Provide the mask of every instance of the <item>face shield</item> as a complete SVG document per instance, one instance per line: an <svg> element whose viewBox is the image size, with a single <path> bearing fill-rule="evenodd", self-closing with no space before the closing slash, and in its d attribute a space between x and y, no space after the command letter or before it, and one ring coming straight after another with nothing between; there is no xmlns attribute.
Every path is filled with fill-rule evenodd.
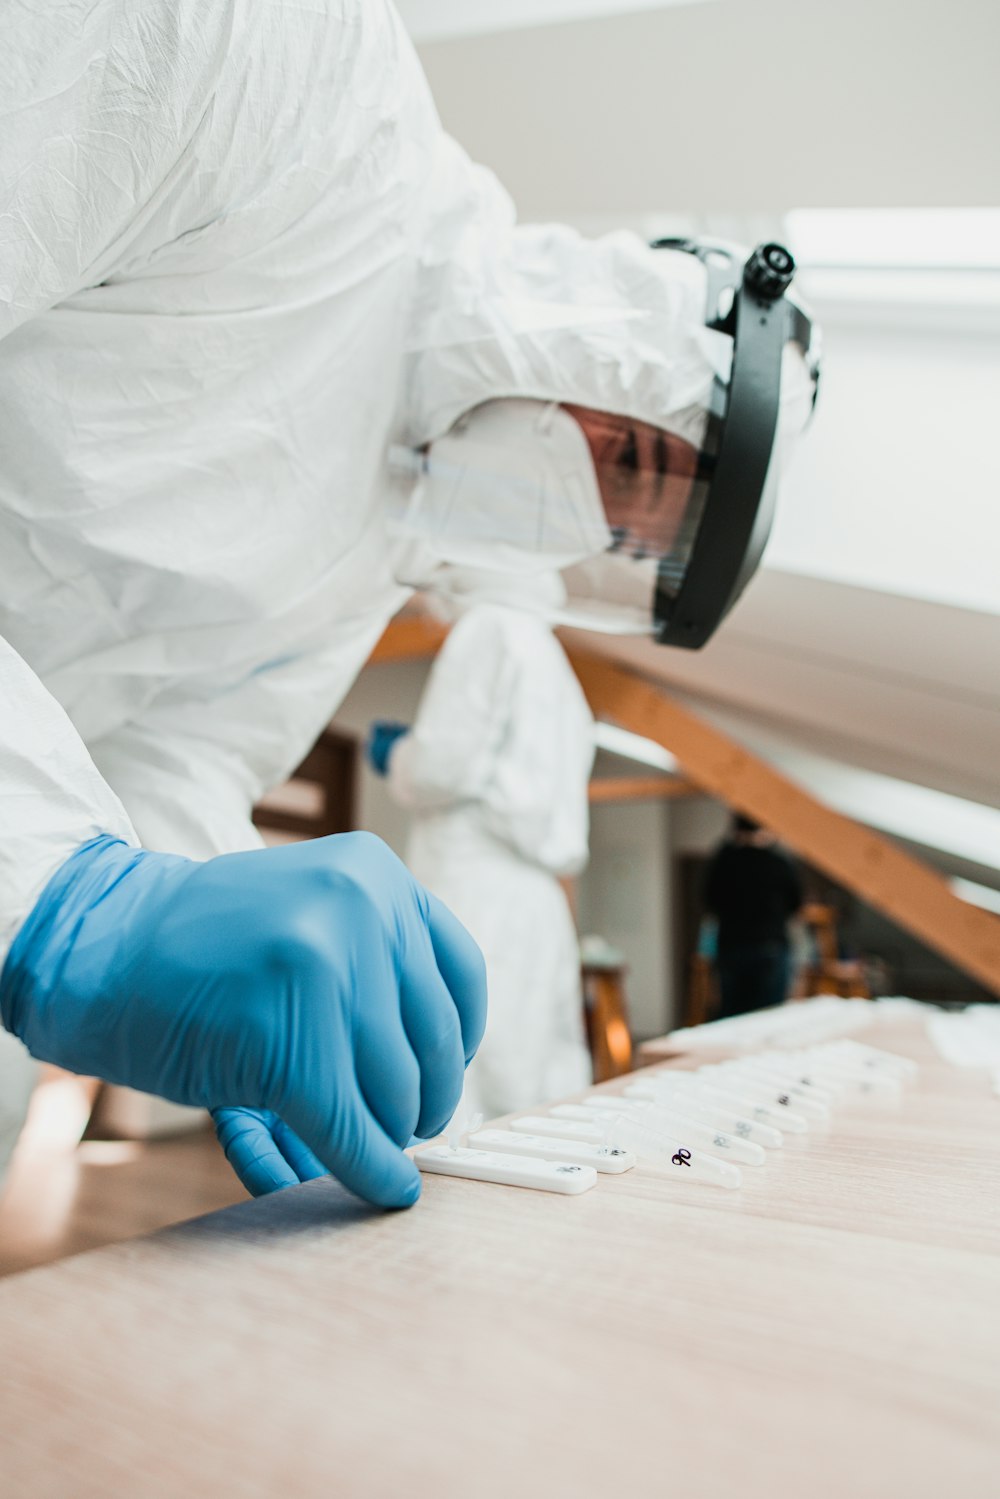
<svg viewBox="0 0 1000 1499"><path fill-rule="evenodd" d="M453 569L480 568L513 573L558 572L566 597L561 607L546 611L553 620L611 633L649 633L662 643L697 648L708 640L756 570L770 531L783 437L801 430L815 399L819 345L807 314L785 295L795 266L781 246L763 245L747 260L725 247L669 240L663 247L689 252L705 266L707 294L705 331L715 373L702 398L657 425L584 407L515 399L489 400L467 413L443 436L421 450L394 449L390 457L397 481L393 523L401 549L400 582L448 593Z"/></svg>

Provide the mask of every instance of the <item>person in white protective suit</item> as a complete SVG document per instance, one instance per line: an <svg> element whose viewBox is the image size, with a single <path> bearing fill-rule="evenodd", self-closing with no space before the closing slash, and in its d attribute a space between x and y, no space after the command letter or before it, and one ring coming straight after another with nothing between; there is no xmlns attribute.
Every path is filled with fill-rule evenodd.
<svg viewBox="0 0 1000 1499"><path fill-rule="evenodd" d="M686 554L693 512L706 504L713 393L727 377L730 339L705 327L706 265L680 250L653 252L629 234L589 242L564 227L518 228L505 192L442 131L412 46L387 0L216 0L56 0L6 14L0 77L0 1014L35 1057L213 1111L227 1154L249 1189L260 1193L330 1171L371 1202L403 1207L420 1193L406 1141L436 1131L453 1110L484 1025L483 963L463 928L376 840L360 834L264 851L249 818L254 801L294 767L334 711L415 576L482 552L508 570L591 564L605 549L632 550L648 593L656 580L656 546ZM483 443L509 403L503 448L519 462L473 495L438 442ZM642 497L631 520L602 509L600 474L619 466ZM644 421L659 438L654 470L643 472ZM490 526L500 513L516 522L512 539Z"/></svg>
<svg viewBox="0 0 1000 1499"><path fill-rule="evenodd" d="M465 573L454 590L467 598L433 666L411 731L398 736L384 759L389 790L414 816L406 857L412 873L449 906L479 943L486 965L490 1008L484 1040L466 1075L466 1111L490 1118L584 1089L593 1075L584 1036L578 938L560 878L576 876L588 861L588 785L594 754L593 720L577 679L549 625L529 605L551 606L562 590L551 574L532 577L530 601L505 576Z"/></svg>

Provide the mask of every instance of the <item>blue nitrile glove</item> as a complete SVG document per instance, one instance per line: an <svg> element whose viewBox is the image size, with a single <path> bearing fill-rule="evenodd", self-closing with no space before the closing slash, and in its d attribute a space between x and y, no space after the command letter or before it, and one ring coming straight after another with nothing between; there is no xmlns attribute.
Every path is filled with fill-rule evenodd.
<svg viewBox="0 0 1000 1499"><path fill-rule="evenodd" d="M415 880L387 846L370 834L351 833L283 847L220 856L203 863L135 849L104 835L80 847L52 877L18 935L0 977L2 1021L41 1060L213 1111L225 1152L247 1188L256 1195L330 1171L357 1194L383 1207L407 1207L420 1195L419 1173L400 1147L441 1130L458 1104L466 1065L477 1049L485 1023L485 973L480 951L456 918Z"/></svg>
<svg viewBox="0 0 1000 1499"><path fill-rule="evenodd" d="M397 722L385 720L376 720L371 724L366 745L366 755L371 768L381 776L388 774L389 760L395 742L409 732L409 726Z"/></svg>

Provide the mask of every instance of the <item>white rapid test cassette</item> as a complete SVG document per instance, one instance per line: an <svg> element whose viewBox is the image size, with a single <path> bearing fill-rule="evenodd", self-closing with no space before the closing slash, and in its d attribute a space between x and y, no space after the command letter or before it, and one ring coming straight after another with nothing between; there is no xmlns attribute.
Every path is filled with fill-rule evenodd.
<svg viewBox="0 0 1000 1499"><path fill-rule="evenodd" d="M695 1077L710 1088L730 1089L776 1110L785 1110L783 1122L791 1111L803 1117L810 1128L826 1125L837 1108L848 1100L866 1100L892 1103L901 1097L904 1084L912 1079L917 1069L912 1061L848 1040L796 1050L761 1052L700 1069Z"/></svg>
<svg viewBox="0 0 1000 1499"><path fill-rule="evenodd" d="M766 1152L761 1146L738 1137L716 1126L682 1113L666 1109L658 1104L625 1098L611 1098L605 1103L557 1106L550 1111L558 1119L591 1123L612 1132L612 1123L617 1116L631 1118L654 1129L659 1127L684 1139L686 1143L710 1149L713 1153L743 1164L756 1166L766 1164Z"/></svg>
<svg viewBox="0 0 1000 1499"><path fill-rule="evenodd" d="M741 1168L703 1149L694 1149L674 1132L655 1127L625 1115L614 1117L609 1139L615 1146L633 1151L640 1162L678 1172L680 1178L731 1189L742 1185Z"/></svg>
<svg viewBox="0 0 1000 1499"><path fill-rule="evenodd" d="M683 1085L675 1086L673 1080L665 1077L646 1081L639 1081L626 1087L625 1096L629 1101L659 1103L691 1117L716 1126L735 1136L760 1145L766 1149L781 1148L785 1142L779 1129L744 1116L730 1104L722 1102L711 1103L704 1095L699 1096L696 1090Z"/></svg>
<svg viewBox="0 0 1000 1499"><path fill-rule="evenodd" d="M453 1147L445 1145L428 1147L415 1151L413 1159L422 1172L460 1177L472 1180L573 1195L587 1191L597 1184L597 1172L592 1166L501 1153L469 1147Z"/></svg>
<svg viewBox="0 0 1000 1499"><path fill-rule="evenodd" d="M512 1122L512 1130L524 1130L542 1138L562 1133L603 1151L624 1151L637 1158L638 1164L675 1167L686 1180L704 1182L727 1188L740 1187L742 1179L739 1167L717 1157L720 1152L692 1148L687 1134L679 1131L657 1117L643 1118L635 1105L630 1115L625 1108L594 1111L594 1119L579 1119L579 1112L591 1112L583 1106L556 1105L547 1116L524 1116Z"/></svg>
<svg viewBox="0 0 1000 1499"><path fill-rule="evenodd" d="M555 1154L543 1157L528 1151L495 1150L484 1144L461 1144L461 1136L467 1131L474 1140L476 1135L506 1135L505 1131L479 1131L482 1115L470 1119L456 1115L449 1126L447 1144L422 1147L414 1152L413 1160L420 1171L503 1185L553 1192L564 1195L579 1195L597 1184L597 1172L593 1165L576 1159L554 1158Z"/></svg>
<svg viewBox="0 0 1000 1499"><path fill-rule="evenodd" d="M596 1184L598 1176L655 1166L675 1178L735 1189L742 1184L741 1165L765 1165L767 1150L782 1147L784 1134L804 1135L828 1127L835 1112L844 1102L861 1099L892 1102L917 1072L913 1062L848 1038L800 1049L763 1051L693 1070L649 1069L633 1076L622 1095L598 1090L577 1103L557 1104L546 1113L512 1119L508 1128L479 1129L480 1120L450 1126L448 1146L422 1147L413 1156L421 1170L568 1194L582 1193ZM471 1131L465 1144L459 1143L464 1129Z"/></svg>
<svg viewBox="0 0 1000 1499"><path fill-rule="evenodd" d="M770 1100L754 1090L744 1091L741 1086L741 1079L735 1076L725 1076L716 1068L706 1068L696 1073L683 1075L690 1078L697 1097L712 1105L723 1104L737 1111L739 1115L753 1122L764 1124L783 1133L804 1134L810 1128L806 1116L793 1110L791 1097L787 1094L785 1104L779 1105L775 1100L776 1089Z"/></svg>
<svg viewBox="0 0 1000 1499"><path fill-rule="evenodd" d="M587 1143L598 1148L607 1144L607 1128L605 1123L575 1118L553 1117L552 1112L548 1115L526 1115L513 1119L510 1124L511 1131Z"/></svg>
<svg viewBox="0 0 1000 1499"><path fill-rule="evenodd" d="M562 1138L501 1129L486 1129L469 1136L469 1145L476 1149L531 1157L548 1161L565 1162L590 1166L602 1174L619 1174L634 1168L636 1163L635 1156L629 1151L569 1138Z"/></svg>

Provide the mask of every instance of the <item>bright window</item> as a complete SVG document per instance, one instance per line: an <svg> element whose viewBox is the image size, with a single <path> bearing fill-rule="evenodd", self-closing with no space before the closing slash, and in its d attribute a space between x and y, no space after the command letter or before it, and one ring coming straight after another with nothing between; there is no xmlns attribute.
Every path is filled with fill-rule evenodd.
<svg viewBox="0 0 1000 1499"><path fill-rule="evenodd" d="M787 214L785 224L791 248L802 268L878 270L1000 271L1000 208L966 208L962 209L799 209Z"/></svg>

